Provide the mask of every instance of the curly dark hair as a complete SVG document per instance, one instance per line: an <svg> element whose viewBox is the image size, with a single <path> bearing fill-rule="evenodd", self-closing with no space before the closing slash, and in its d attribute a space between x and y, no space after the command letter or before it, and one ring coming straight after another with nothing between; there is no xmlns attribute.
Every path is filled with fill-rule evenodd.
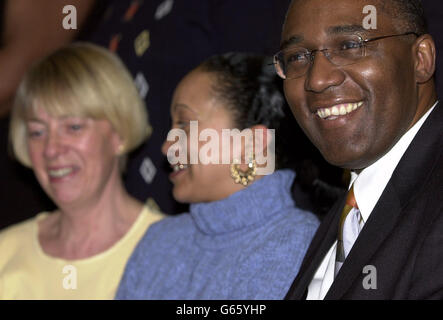
<svg viewBox="0 0 443 320"><path fill-rule="evenodd" d="M215 78L212 88L216 97L226 103L226 107L233 117L236 127L241 130L260 124L270 129L275 129L276 137L275 145L276 155L276 168L294 167L304 152L314 151L312 145L301 130L293 116L284 98L281 79L276 75L271 58L263 55L250 53L231 53L213 56L203 62L198 68L202 71L215 74Z"/></svg>
<svg viewBox="0 0 443 320"><path fill-rule="evenodd" d="M276 128L281 120L284 116L283 110L285 102L282 92L279 87L279 81L276 76L273 68L266 57L258 54L242 53L236 53L233 52L211 57L202 63L199 68L203 71L216 74L216 80L213 85L213 91L217 97L226 102L236 124L239 129L244 129L257 124L262 124L270 128Z"/></svg>

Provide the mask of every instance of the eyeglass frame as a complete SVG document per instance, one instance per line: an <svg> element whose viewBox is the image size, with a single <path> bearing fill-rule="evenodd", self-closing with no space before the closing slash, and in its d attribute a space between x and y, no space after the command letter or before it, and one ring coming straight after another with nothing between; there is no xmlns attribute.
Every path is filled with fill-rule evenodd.
<svg viewBox="0 0 443 320"><path fill-rule="evenodd" d="M274 62L273 62L275 70L278 76L284 80L295 79L301 77L306 74L312 65L314 60L314 53L318 52L322 52L331 64L338 66L344 66L351 65L358 62L358 61L353 62L349 64L337 65L331 61L326 53L332 50L330 48L309 50L305 48L302 48L307 50L306 54L309 58L309 64L308 64L305 72L295 77L288 78L287 75L283 77L284 73L282 68L279 65L279 61L278 55L284 51L291 48L289 48L278 51L273 57ZM405 32L407 33L388 35L375 37L367 39L364 39L361 35L357 34L360 39L360 44L362 49L364 49L367 43L388 38L395 37L410 35L415 35L417 38L421 36L417 32ZM366 50L364 50L362 57L366 57ZM282 73L278 72L280 67L281 72Z"/></svg>

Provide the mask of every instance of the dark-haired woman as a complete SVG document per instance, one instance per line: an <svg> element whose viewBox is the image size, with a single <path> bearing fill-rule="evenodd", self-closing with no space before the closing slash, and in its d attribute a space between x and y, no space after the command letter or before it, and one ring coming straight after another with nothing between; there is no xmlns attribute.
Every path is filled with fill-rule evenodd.
<svg viewBox="0 0 443 320"><path fill-rule="evenodd" d="M163 147L163 153L167 155L173 169L170 178L174 185L173 194L178 201L191 204L189 213L169 218L152 226L139 244L129 262L117 294L117 299L282 299L290 286L318 224L313 214L297 208L292 199L290 190L295 174L290 170L279 169L273 173L273 162L284 158L278 153L274 159L272 128L278 136L279 126L284 119L284 101L275 76L264 57L253 55L232 53L210 58L186 76L177 87L173 97L171 109L173 129ZM243 143L235 143L234 132L245 134Z"/></svg>

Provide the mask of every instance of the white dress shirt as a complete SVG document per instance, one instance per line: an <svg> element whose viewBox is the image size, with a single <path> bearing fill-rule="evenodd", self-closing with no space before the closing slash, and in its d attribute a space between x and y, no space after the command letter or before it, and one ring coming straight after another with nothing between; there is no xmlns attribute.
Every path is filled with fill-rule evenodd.
<svg viewBox="0 0 443 320"><path fill-rule="evenodd" d="M349 188L354 184L354 193L356 201L364 222L366 222L389 181L396 167L417 133L429 115L438 103L438 100L419 121L403 135L397 143L386 154L371 165L363 170L358 174L352 172ZM337 241L335 241L319 266L308 288L307 300L322 300L326 295L334 280L334 271Z"/></svg>

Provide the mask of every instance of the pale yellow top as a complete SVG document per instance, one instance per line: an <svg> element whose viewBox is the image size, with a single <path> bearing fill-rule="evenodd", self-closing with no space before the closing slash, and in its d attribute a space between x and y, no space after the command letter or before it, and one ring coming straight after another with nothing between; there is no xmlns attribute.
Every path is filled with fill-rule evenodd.
<svg viewBox="0 0 443 320"><path fill-rule="evenodd" d="M31 219L10 227L0 233L0 299L113 299L124 270L127 260L138 242L152 223L163 218L162 214L145 206L140 215L126 234L114 246L99 254L88 258L77 260L66 260L52 257L44 253L38 240L38 221L46 217L48 213L44 212Z"/></svg>

